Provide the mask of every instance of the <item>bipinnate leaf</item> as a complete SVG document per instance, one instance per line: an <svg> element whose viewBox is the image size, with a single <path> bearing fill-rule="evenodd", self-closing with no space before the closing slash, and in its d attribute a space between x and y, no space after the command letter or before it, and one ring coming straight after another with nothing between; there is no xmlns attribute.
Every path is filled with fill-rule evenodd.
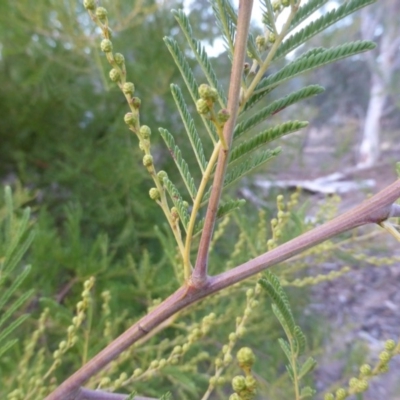
<svg viewBox="0 0 400 400"><path fill-rule="evenodd" d="M231 58L233 57L234 45L234 40L236 31L237 21L237 15L230 1L224 0L210 0L210 3L213 9L217 24L221 34Z"/></svg>
<svg viewBox="0 0 400 400"><path fill-rule="evenodd" d="M198 91L198 85L195 79L193 72L190 67L184 55L180 49L176 41L169 37L164 37L164 41L174 60L186 85L186 86L193 101L195 104L199 96ZM217 134L214 126L204 115L200 115L210 137L215 141L217 137Z"/></svg>
<svg viewBox="0 0 400 400"><path fill-rule="evenodd" d="M344 3L336 9L334 9L323 15L317 19L311 22L307 26L291 36L281 44L276 54L275 59L280 59L304 43L317 34L323 31L330 26L361 8L366 6L375 2L375 0L351 0Z"/></svg>
<svg viewBox="0 0 400 400"><path fill-rule="evenodd" d="M277 72L263 79L256 88L254 96L252 96L246 105L245 110L251 107L264 96L279 85L303 73L353 55L373 49L376 45L372 42L368 41L357 41L354 42L323 50L323 52L320 47L317 52L308 52L307 56L304 55L291 62Z"/></svg>
<svg viewBox="0 0 400 400"><path fill-rule="evenodd" d="M308 386L305 387L303 387L300 392L300 399L304 399L309 398L314 396L316 392L317 391Z"/></svg>
<svg viewBox="0 0 400 400"><path fill-rule="evenodd" d="M300 7L296 13L290 24L288 32L289 33L309 17L315 12L327 3L330 0L309 0Z"/></svg>
<svg viewBox="0 0 400 400"><path fill-rule="evenodd" d="M190 173L188 165L182 156L181 152L179 148L175 143L174 139L170 132L163 128L159 128L159 131L166 144L169 151L172 156L175 163L178 169L188 191L193 201L197 194L197 190L192 176Z"/></svg>
<svg viewBox="0 0 400 400"><path fill-rule="evenodd" d="M242 142L238 145L233 148L230 154L229 163L232 163L244 156L249 156L251 152L256 150L270 142L285 135L295 132L308 126L308 122L304 121L289 121L282 124L275 126L264 131L247 140Z"/></svg>
<svg viewBox="0 0 400 400"><path fill-rule="evenodd" d="M221 108L225 108L227 102L226 97L222 88L218 81L215 73L212 67L209 59L206 52L200 42L195 39L193 33L190 23L185 13L181 10L172 10L173 15L179 24L185 36L187 41L197 60L209 84L217 90L219 98L219 101Z"/></svg>
<svg viewBox="0 0 400 400"><path fill-rule="evenodd" d="M290 331L286 332L288 336L294 337L295 324L288 299L286 294L283 290L278 278L273 274L269 271L266 271L265 276L258 281L262 287L266 290L276 308L278 312L277 318L279 319L283 318L289 330Z"/></svg>
<svg viewBox="0 0 400 400"><path fill-rule="evenodd" d="M295 339L297 355L300 355L305 352L304 351L306 346L306 338L300 327L297 324L294 329L294 339Z"/></svg>
<svg viewBox="0 0 400 400"><path fill-rule="evenodd" d="M177 209L180 219L185 230L186 232L189 219L189 215L187 211L187 209L183 203L183 200L178 190L174 184L167 178L164 178L163 181L164 184L166 189L169 194L172 201Z"/></svg>
<svg viewBox="0 0 400 400"><path fill-rule="evenodd" d="M193 151L194 152L202 174L203 174L207 164L205 157L204 152L203 146L198 133L195 127L193 119L190 114L180 89L177 85L171 84L171 90L172 94L185 127L186 132L189 138Z"/></svg>
<svg viewBox="0 0 400 400"><path fill-rule="evenodd" d="M300 369L298 373L298 379L300 380L315 368L317 364L316 360L311 357L309 357L303 364Z"/></svg>
<svg viewBox="0 0 400 400"><path fill-rule="evenodd" d="M235 139L239 137L247 132L258 124L262 123L264 121L269 117L276 114L282 110L302 100L319 94L323 92L324 88L318 85L311 85L303 88L273 102L259 111L249 118L241 122L235 127L234 134Z"/></svg>

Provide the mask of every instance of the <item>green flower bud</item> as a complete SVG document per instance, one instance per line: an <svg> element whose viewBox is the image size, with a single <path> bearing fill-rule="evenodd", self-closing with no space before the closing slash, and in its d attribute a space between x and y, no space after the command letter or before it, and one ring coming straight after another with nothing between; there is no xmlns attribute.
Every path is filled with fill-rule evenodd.
<svg viewBox="0 0 400 400"><path fill-rule="evenodd" d="M230 114L228 110L226 109L220 109L218 113L218 119L220 123L224 123L227 122L230 117Z"/></svg>
<svg viewBox="0 0 400 400"><path fill-rule="evenodd" d="M118 65L123 65L125 61L125 59L123 55L124 54L118 53L116 53L114 57L115 61Z"/></svg>
<svg viewBox="0 0 400 400"><path fill-rule="evenodd" d="M367 390L369 386L369 383L367 379L362 379L358 381L357 390L359 393L363 392Z"/></svg>
<svg viewBox="0 0 400 400"><path fill-rule="evenodd" d="M251 348L247 347L244 347L239 350L237 354L237 358L239 365L242 369L247 368L245 369L250 369L254 363L255 361L255 357L254 353Z"/></svg>
<svg viewBox="0 0 400 400"><path fill-rule="evenodd" d="M276 37L274 33L270 32L268 36L268 40L270 43L274 43L276 41Z"/></svg>
<svg viewBox="0 0 400 400"><path fill-rule="evenodd" d="M124 122L128 125L135 125L137 121L136 117L130 112L129 112L125 114L124 118Z"/></svg>
<svg viewBox="0 0 400 400"><path fill-rule="evenodd" d="M95 0L84 0L83 3L85 9L88 10L94 10L96 5Z"/></svg>
<svg viewBox="0 0 400 400"><path fill-rule="evenodd" d="M104 7L97 7L95 12L97 17L98 17L100 21L104 21L107 17L108 12L107 11Z"/></svg>
<svg viewBox="0 0 400 400"><path fill-rule="evenodd" d="M243 376L235 376L232 380L232 387L235 392L240 392L244 390L246 390L246 386L245 377Z"/></svg>
<svg viewBox="0 0 400 400"><path fill-rule="evenodd" d="M379 358L382 362L386 362L390 361L391 357L390 353L387 351L383 351L379 354Z"/></svg>
<svg viewBox="0 0 400 400"><path fill-rule="evenodd" d="M251 389L253 392L257 385L257 381L256 380L252 375L247 375L245 379L246 386L250 391Z"/></svg>
<svg viewBox="0 0 400 400"><path fill-rule="evenodd" d="M179 219L179 215L178 211L176 207L172 207L171 210L171 215L174 221ZM192 332L192 333L189 337L189 341L192 342L196 339L196 335Z"/></svg>
<svg viewBox="0 0 400 400"><path fill-rule="evenodd" d="M393 340L387 340L385 343L385 350L390 351L394 350L396 346L396 342Z"/></svg>
<svg viewBox="0 0 400 400"><path fill-rule="evenodd" d="M149 192L150 198L153 200L158 200L160 197L160 193L158 189L156 188L151 188Z"/></svg>
<svg viewBox="0 0 400 400"><path fill-rule="evenodd" d="M272 3L273 11L275 11L275 12L280 10L281 4L279 0L274 1Z"/></svg>
<svg viewBox="0 0 400 400"><path fill-rule="evenodd" d="M122 90L124 94L128 94L133 95L135 88L133 83L131 82L125 82L123 85Z"/></svg>
<svg viewBox="0 0 400 400"><path fill-rule="evenodd" d="M346 398L347 394L345 389L341 388L336 391L336 399L338 400L342 400Z"/></svg>
<svg viewBox="0 0 400 400"><path fill-rule="evenodd" d="M144 371L140 368L136 368L133 372L133 376L136 377L142 374L143 372Z"/></svg>
<svg viewBox="0 0 400 400"><path fill-rule="evenodd" d="M247 330L246 327L242 326L238 328L237 331L237 336L240 338L244 336Z"/></svg>
<svg viewBox="0 0 400 400"><path fill-rule="evenodd" d="M201 84L198 89L198 91L200 98L205 99L207 99L209 97L209 93L211 88L208 84Z"/></svg>
<svg viewBox="0 0 400 400"><path fill-rule="evenodd" d="M264 36L259 35L258 37L257 35L255 42L256 40L256 43L259 48L263 48L265 46L266 40Z"/></svg>
<svg viewBox="0 0 400 400"><path fill-rule="evenodd" d="M233 332L229 334L229 341L232 342L236 341L237 337L236 333Z"/></svg>
<svg viewBox="0 0 400 400"><path fill-rule="evenodd" d="M354 377L350 379L349 382L349 387L351 388L355 388L358 384L358 379Z"/></svg>
<svg viewBox="0 0 400 400"><path fill-rule="evenodd" d="M182 203L186 210L187 209L189 208L189 203L187 201L183 201L183 203Z"/></svg>
<svg viewBox="0 0 400 400"><path fill-rule="evenodd" d="M224 355L224 359L223 360L225 365L227 365L231 363L233 359L233 358L231 354L228 353Z"/></svg>
<svg viewBox="0 0 400 400"><path fill-rule="evenodd" d="M327 393L326 395L325 393L324 400L334 400L334 395L331 393Z"/></svg>
<svg viewBox="0 0 400 400"><path fill-rule="evenodd" d="M151 131L149 127L145 125L142 125L140 128L139 132L142 137L146 139L150 137L151 133Z"/></svg>
<svg viewBox="0 0 400 400"><path fill-rule="evenodd" d="M103 39L101 42L101 51L106 52L104 53L112 52L113 46L112 47L112 42L108 39Z"/></svg>
<svg viewBox="0 0 400 400"><path fill-rule="evenodd" d="M137 97L133 97L130 101L130 102L135 109L139 109L141 104L141 100Z"/></svg>
<svg viewBox="0 0 400 400"><path fill-rule="evenodd" d="M281 3L283 7L288 7L290 4L290 0L281 0Z"/></svg>
<svg viewBox="0 0 400 400"><path fill-rule="evenodd" d="M182 352L182 347L178 345L179 346L175 346L173 349L172 353L175 354L181 354Z"/></svg>
<svg viewBox="0 0 400 400"><path fill-rule="evenodd" d="M229 400L242 400L240 396L236 393L235 393L231 395L230 394Z"/></svg>
<svg viewBox="0 0 400 400"><path fill-rule="evenodd" d="M153 360L150 364L150 368L153 369L157 369L159 366L159 361L157 360Z"/></svg>
<svg viewBox="0 0 400 400"><path fill-rule="evenodd" d="M365 376L369 376L370 375L372 370L371 366L367 364L363 364L360 368L360 371L361 375Z"/></svg>
<svg viewBox="0 0 400 400"><path fill-rule="evenodd" d="M223 377L219 377L217 380L216 384L219 386L223 386L226 382L226 379Z"/></svg>
<svg viewBox="0 0 400 400"><path fill-rule="evenodd" d="M119 81L120 77L120 72L116 69L112 68L114 69L111 69L109 73L109 78L110 76L111 81L115 82Z"/></svg>
<svg viewBox="0 0 400 400"><path fill-rule="evenodd" d="M196 101L196 108L198 112L200 115L204 115L208 113L210 110L210 108L206 100L205 100L201 98Z"/></svg>
<svg viewBox="0 0 400 400"><path fill-rule="evenodd" d="M159 362L159 368L161 368L165 367L167 363L166 359L162 358L164 359L160 359Z"/></svg>
<svg viewBox="0 0 400 400"><path fill-rule="evenodd" d="M153 164L153 157L150 155L148 154L143 157L143 165L146 167L151 167Z"/></svg>
<svg viewBox="0 0 400 400"><path fill-rule="evenodd" d="M162 170L158 172L157 175L158 178L161 183L165 183L163 181L165 180L163 179L168 177L168 176L166 172Z"/></svg>

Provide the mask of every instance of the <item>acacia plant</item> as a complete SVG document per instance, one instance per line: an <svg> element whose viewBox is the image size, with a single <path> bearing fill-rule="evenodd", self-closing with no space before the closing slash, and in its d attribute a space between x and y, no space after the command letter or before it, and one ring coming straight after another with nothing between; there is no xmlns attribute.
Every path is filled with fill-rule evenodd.
<svg viewBox="0 0 400 400"><path fill-rule="evenodd" d="M298 50L309 39L361 8L370 4L374 0L351 0L328 12L322 12L327 0L310 0L302 5L302 0L262 0L264 33L256 37L249 31L253 0L240 0L237 11L228 0L210 0L211 5L232 66L227 94L223 88L201 43L194 38L190 23L183 10L172 10L173 14L203 74L202 82L197 81L184 52L173 38L165 36L164 41L181 73L190 99L185 99L179 86L171 83L171 91L181 118L199 170L201 178L196 181L178 145L176 136L161 127L158 132L164 140L179 172L186 191L181 193L165 172L157 169L153 159L150 128L141 122L146 122L146 115L140 115L141 99L135 96L135 84L140 85L140 77L133 77L138 83L131 82L126 75L124 56L114 51L106 9L96 4L96 0L84 0L84 5L94 23L100 28L103 37L100 46L111 66L110 79L118 85L126 99L129 110L124 117L127 126L137 138L143 154L143 163L155 185L148 194L163 211L176 243L176 263L182 270L181 287L152 309L47 396L46 400L73 399L124 399L128 396L92 390L83 387L86 382L137 341L144 340L168 325L178 313L199 301L261 272L334 236L365 224L378 224L396 236L397 232L387 220L391 217L400 216L400 206L393 203L400 197L400 184L399 180L353 209L279 246L271 245L268 251L214 276L210 276L209 254L217 220L242 206L243 200L229 197L221 201L225 188L278 155L281 149L271 147L271 142L305 127L308 122L292 120L274 125L272 117L289 106L322 92L323 88L317 85L308 86L270 102L267 95L296 76L332 62L373 49L375 45L368 40L342 44L332 48L315 48L304 53ZM295 325L288 302L277 278L268 273L256 290L266 289L272 299L274 312L284 329L287 339L281 339L280 344L289 362L288 369L294 383L296 400L312 396L311 388L300 389L299 380L314 367L314 360L308 359L301 367L296 360L304 345L304 337L299 327ZM254 398L256 383L250 372L253 356L251 350L243 348L238 356L239 363L246 376L234 378L232 399ZM355 382L349 390L326 396L331 399L341 399L361 388ZM203 144L206 139L212 144L211 154L206 154ZM307 18L316 13L320 16L302 27ZM285 57L296 49L295 56L288 61ZM200 118L192 116L192 109L196 110Z"/></svg>

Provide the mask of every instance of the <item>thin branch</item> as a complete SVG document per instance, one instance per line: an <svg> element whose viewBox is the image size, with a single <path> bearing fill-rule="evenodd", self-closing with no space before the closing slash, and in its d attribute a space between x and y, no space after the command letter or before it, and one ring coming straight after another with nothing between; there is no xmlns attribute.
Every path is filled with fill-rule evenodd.
<svg viewBox="0 0 400 400"><path fill-rule="evenodd" d="M208 257L208 253L217 215L218 205L220 201L228 158L230 149L239 106L239 100L248 36L253 0L240 0L239 4L238 21L230 83L227 108L230 116L224 127L223 135L229 150L221 148L219 155L210 198L206 214L204 227L202 233L195 267L191 279L191 284L195 287L199 287L207 281Z"/></svg>
<svg viewBox="0 0 400 400"><path fill-rule="evenodd" d="M373 223L380 224L388 218L400 216L400 206L393 204L400 196L400 180L398 180L380 192L351 210L320 226L307 232L284 244L235 268L214 277L209 278L203 286L199 288L192 286L183 286L153 310L116 339L79 370L64 382L44 400L78 400L80 388L88 379L100 371L110 362L130 346L153 330L167 319L176 313L201 299L230 286L292 257L301 252L337 235L365 224Z"/></svg>
<svg viewBox="0 0 400 400"><path fill-rule="evenodd" d="M129 395L115 393L111 393L103 391L87 389L85 388L81 388L78 394L77 400L125 400L129 398ZM132 400L158 400L153 398L138 396L134 396Z"/></svg>

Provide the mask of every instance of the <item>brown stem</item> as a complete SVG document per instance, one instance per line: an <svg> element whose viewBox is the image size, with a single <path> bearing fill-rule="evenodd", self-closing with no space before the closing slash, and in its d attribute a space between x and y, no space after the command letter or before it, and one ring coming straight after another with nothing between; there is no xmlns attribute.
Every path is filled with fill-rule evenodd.
<svg viewBox="0 0 400 400"><path fill-rule="evenodd" d="M368 223L380 223L390 217L400 216L400 207L393 204L400 196L400 180L398 180L368 200L340 216L284 244L233 269L208 279L202 287L184 286L179 289L156 308L136 323L63 383L52 393L45 400L77 400L81 385L91 377L97 373L132 344L155 328L177 312L201 299L230 286L281 262L286 260L299 253L341 233Z"/></svg>
<svg viewBox="0 0 400 400"><path fill-rule="evenodd" d="M228 149L221 148L218 159L216 170L209 202L206 214L204 227L200 241L195 268L191 278L191 285L198 287L206 283L207 279L208 259L208 253L211 240L213 234L216 217L222 191L226 167L228 162L229 150L231 145L239 104L239 100L247 43L253 0L239 0L238 21L230 83L227 108L230 116L224 127L223 135L225 139Z"/></svg>

